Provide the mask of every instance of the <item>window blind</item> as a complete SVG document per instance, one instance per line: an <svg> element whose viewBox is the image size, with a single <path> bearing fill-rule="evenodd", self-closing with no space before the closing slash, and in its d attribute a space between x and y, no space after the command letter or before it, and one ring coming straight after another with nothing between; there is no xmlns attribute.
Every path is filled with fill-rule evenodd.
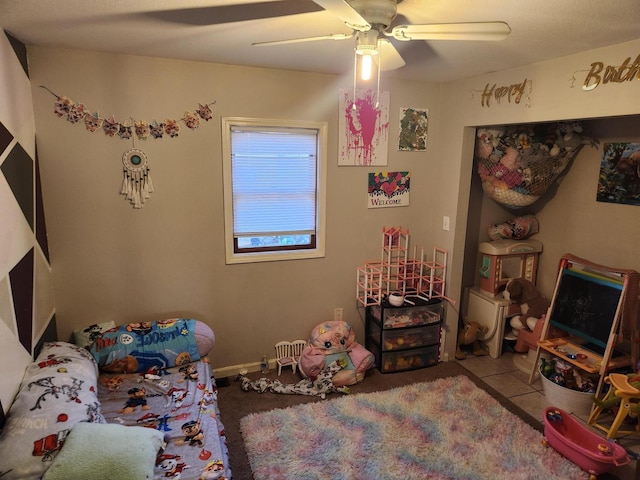
<svg viewBox="0 0 640 480"><path fill-rule="evenodd" d="M316 177L317 147L317 139L318 133L316 129L268 129L264 127L234 127L231 133L233 220L234 236L271 235L314 234L316 229L317 181Z"/></svg>

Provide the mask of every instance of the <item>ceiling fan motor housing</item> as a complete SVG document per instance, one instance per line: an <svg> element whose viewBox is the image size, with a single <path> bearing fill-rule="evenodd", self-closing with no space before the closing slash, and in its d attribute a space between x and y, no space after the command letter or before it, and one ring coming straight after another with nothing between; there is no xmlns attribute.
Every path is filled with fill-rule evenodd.
<svg viewBox="0 0 640 480"><path fill-rule="evenodd" d="M348 3L372 26L372 30L380 31L389 27L397 13L397 0L348 0Z"/></svg>

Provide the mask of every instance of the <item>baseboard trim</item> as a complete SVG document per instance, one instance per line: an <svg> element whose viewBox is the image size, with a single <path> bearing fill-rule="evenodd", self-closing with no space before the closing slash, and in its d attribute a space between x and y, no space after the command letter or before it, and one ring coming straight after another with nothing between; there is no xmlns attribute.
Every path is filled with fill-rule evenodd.
<svg viewBox="0 0 640 480"><path fill-rule="evenodd" d="M261 369L261 362L253 362L255 363L250 363L234 365L211 370L215 378L234 377L242 371L246 371L246 373L253 372L259 372ZM275 361L269 360L269 369L275 368Z"/></svg>

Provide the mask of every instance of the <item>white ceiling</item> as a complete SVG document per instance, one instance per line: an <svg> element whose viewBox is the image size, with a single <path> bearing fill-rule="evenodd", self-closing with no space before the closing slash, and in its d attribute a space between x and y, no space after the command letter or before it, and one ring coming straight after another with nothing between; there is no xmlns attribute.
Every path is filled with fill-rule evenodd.
<svg viewBox="0 0 640 480"><path fill-rule="evenodd" d="M309 0L0 0L0 27L27 45L63 47L198 61L350 75L352 71L354 39L339 41L328 40L275 46L251 46L256 42L351 32L338 18ZM465 41L427 41L393 42L407 63L403 68L383 74L409 79L428 81L451 81L567 55L640 38L640 0L404 0L398 4L398 17L392 24L450 23L488 21L505 21L513 30L506 40L495 42ZM308 12L280 16L295 10Z"/></svg>

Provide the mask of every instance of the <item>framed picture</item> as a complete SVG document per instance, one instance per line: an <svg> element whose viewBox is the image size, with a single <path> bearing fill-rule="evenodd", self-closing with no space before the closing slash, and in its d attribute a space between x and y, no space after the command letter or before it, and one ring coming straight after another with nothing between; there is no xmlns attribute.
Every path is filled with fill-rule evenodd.
<svg viewBox="0 0 640 480"><path fill-rule="evenodd" d="M603 156L601 162L596 200L602 202L635 205L640 205L640 143L605 143L603 150Z"/></svg>
<svg viewBox="0 0 640 480"><path fill-rule="evenodd" d="M409 206L410 184L410 172L405 171L403 172L385 172L369 173L368 178L368 208L380 208L402 206Z"/></svg>
<svg viewBox="0 0 640 480"><path fill-rule="evenodd" d="M387 165L388 140L389 132L389 100L390 96L388 91L381 91L378 96L375 91L356 90L356 99L353 98L353 90L341 89L339 104L340 111L339 120L339 147L338 166L364 166Z"/></svg>
<svg viewBox="0 0 640 480"><path fill-rule="evenodd" d="M428 118L428 109L405 107L400 109L398 146L398 150L403 151L422 151L426 150L427 144Z"/></svg>

